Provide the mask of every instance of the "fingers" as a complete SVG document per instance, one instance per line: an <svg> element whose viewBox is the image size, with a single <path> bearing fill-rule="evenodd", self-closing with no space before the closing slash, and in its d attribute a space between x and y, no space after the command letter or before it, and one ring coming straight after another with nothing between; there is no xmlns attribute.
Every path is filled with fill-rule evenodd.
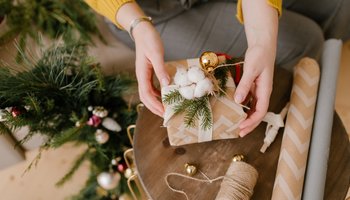
<svg viewBox="0 0 350 200"><path fill-rule="evenodd" d="M262 75L256 81L256 86L255 90L256 98L256 102L255 106L252 111L251 115L239 125L241 130L239 134L241 138L242 137L243 137L249 133L260 124L261 121L266 114L268 108L270 96L272 89L272 84L271 80L272 80L269 75L268 72L264 71Z"/></svg>
<svg viewBox="0 0 350 200"><path fill-rule="evenodd" d="M137 56L136 61L136 74L138 82L139 92L140 99L150 111L157 115L161 117L163 116L164 110L163 106L159 100L158 101L157 96L159 96L159 92L153 87L152 82L152 76L153 72L151 63L143 56Z"/></svg>
<svg viewBox="0 0 350 200"><path fill-rule="evenodd" d="M165 68L163 54L161 53L156 53L152 55L150 59L151 59L151 63L153 66L153 68L158 79L162 87L169 85L170 79L168 74Z"/></svg>
<svg viewBox="0 0 350 200"><path fill-rule="evenodd" d="M257 76L256 72L252 71L254 70L249 70L248 66L247 69L243 74L242 78L236 89L234 99L236 103L242 103L246 98Z"/></svg>

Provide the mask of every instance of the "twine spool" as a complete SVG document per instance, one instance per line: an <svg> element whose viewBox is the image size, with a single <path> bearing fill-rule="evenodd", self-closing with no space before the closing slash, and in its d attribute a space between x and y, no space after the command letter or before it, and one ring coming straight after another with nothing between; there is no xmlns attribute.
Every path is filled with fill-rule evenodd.
<svg viewBox="0 0 350 200"><path fill-rule="evenodd" d="M257 182L258 174L257 170L252 166L244 162L238 161L232 161L225 175L226 176L222 176L212 179L210 179L206 174L199 170L199 172L206 178L204 179L197 178L177 173L168 173L165 178L166 184L172 191L183 194L187 200L189 200L188 195L182 190L171 187L168 181L168 176L177 176L189 179L196 181L201 182L211 183L219 180L223 180L222 181L219 192L214 200L248 200L252 196L254 188Z"/></svg>
<svg viewBox="0 0 350 200"><path fill-rule="evenodd" d="M220 189L216 197L216 200L248 200L252 196L255 185L258 177L258 173L256 169L252 166L244 162L232 162L225 175L221 184Z"/></svg>

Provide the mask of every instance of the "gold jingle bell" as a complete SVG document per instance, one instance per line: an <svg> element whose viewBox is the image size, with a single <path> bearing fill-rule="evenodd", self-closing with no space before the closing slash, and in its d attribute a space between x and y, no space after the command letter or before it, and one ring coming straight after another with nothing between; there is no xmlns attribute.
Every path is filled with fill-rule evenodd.
<svg viewBox="0 0 350 200"><path fill-rule="evenodd" d="M185 166L186 173L190 176L192 176L196 174L197 172L197 167L194 165L186 163Z"/></svg>
<svg viewBox="0 0 350 200"><path fill-rule="evenodd" d="M217 67L219 63L219 59L217 55L213 52L207 51L208 52L203 52L200 57L200 63L202 67L202 69L210 73L211 72Z"/></svg>
<svg viewBox="0 0 350 200"><path fill-rule="evenodd" d="M244 162L245 160L245 159L244 155L240 154L236 154L235 156L234 154L232 161L235 162Z"/></svg>

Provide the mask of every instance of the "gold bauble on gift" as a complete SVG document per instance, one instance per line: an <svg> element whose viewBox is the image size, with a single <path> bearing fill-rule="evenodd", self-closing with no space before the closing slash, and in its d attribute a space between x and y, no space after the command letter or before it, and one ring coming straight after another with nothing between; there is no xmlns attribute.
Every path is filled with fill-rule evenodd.
<svg viewBox="0 0 350 200"><path fill-rule="evenodd" d="M208 51L203 53L202 54L200 57L200 63L202 67L202 69L208 72L212 72L218 65L219 63L219 59L217 55L213 52Z"/></svg>
<svg viewBox="0 0 350 200"><path fill-rule="evenodd" d="M185 170L188 175L191 176L195 175L197 172L197 167L194 165L186 163L185 166Z"/></svg>
<svg viewBox="0 0 350 200"><path fill-rule="evenodd" d="M235 156L234 154L232 161L235 162L244 162L245 160L245 159L244 155L240 154L236 154Z"/></svg>

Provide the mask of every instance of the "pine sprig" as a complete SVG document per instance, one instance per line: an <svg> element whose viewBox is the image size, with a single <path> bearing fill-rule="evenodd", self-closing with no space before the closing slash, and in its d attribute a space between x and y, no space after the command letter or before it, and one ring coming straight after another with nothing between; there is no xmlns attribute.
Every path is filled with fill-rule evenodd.
<svg viewBox="0 0 350 200"><path fill-rule="evenodd" d="M212 118L209 106L209 98L207 95L200 98L196 98L191 100L186 99L182 97L178 90L174 90L168 94L163 98L163 102L169 105L175 104L174 105L172 109L173 109L175 114L185 113L184 118L184 122L187 128L188 127L192 127L196 126L199 119L201 119L201 123L200 126L201 126L203 130L208 130L212 125Z"/></svg>
<svg viewBox="0 0 350 200"><path fill-rule="evenodd" d="M25 50L27 38L31 38L39 44L41 43L38 33L39 32L43 33L51 39L55 39L62 38L67 45L79 40L87 41L93 44L91 35L97 35L103 42L104 40L96 25L96 21L95 16L87 4L81 0L69 1L71 0L62 0L58 1L54 0L25 0L21 1L11 0L0 0L0 16L6 16L6 23L8 27L8 30L0 36L0 45L8 42L16 36L18 35L19 39L19 46ZM17 53L17 61L21 60L22 56Z"/></svg>
<svg viewBox="0 0 350 200"><path fill-rule="evenodd" d="M89 155L89 149L88 149L78 157L69 171L56 183L56 186L62 186L73 177L74 173L78 170L85 160L87 160Z"/></svg>
<svg viewBox="0 0 350 200"><path fill-rule="evenodd" d="M217 81L218 81L218 85L221 89L219 91L219 96L221 96L225 94L226 93L222 92L227 90L227 86L226 86L228 79L229 67L220 67L214 71L214 76Z"/></svg>
<svg viewBox="0 0 350 200"><path fill-rule="evenodd" d="M164 103L170 105L174 103L181 102L185 100L182 96L178 90L175 90L169 93L164 96L163 101Z"/></svg>

